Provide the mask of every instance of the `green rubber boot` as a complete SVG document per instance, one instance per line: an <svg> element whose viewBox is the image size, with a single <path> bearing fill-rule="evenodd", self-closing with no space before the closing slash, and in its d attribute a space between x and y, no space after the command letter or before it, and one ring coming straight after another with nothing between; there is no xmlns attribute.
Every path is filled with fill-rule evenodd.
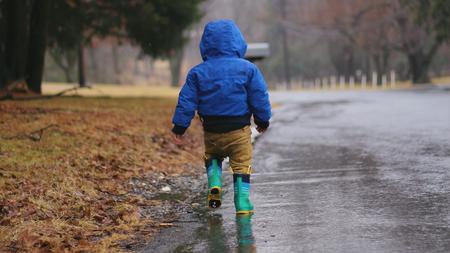
<svg viewBox="0 0 450 253"><path fill-rule="evenodd" d="M221 205L222 181L221 183L222 170L221 165L222 167L222 161L217 159L206 160L206 167L208 179L208 195L207 199L208 205L211 208L219 208Z"/></svg>
<svg viewBox="0 0 450 253"><path fill-rule="evenodd" d="M251 214L253 213L253 205L249 199L250 195L250 175L246 174L233 174L234 188L234 200L236 212L236 214L240 215Z"/></svg>

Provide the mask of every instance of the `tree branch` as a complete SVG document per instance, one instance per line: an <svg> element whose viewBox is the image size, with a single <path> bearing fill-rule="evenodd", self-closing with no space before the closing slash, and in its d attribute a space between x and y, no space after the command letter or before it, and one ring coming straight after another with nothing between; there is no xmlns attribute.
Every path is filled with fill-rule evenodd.
<svg viewBox="0 0 450 253"><path fill-rule="evenodd" d="M46 126L37 130L33 131L29 133L22 133L14 136L8 137L3 137L3 139L8 140L16 139L27 138L31 139L33 141L40 141L45 131L46 130L53 127L58 127L58 125L54 124L50 124Z"/></svg>

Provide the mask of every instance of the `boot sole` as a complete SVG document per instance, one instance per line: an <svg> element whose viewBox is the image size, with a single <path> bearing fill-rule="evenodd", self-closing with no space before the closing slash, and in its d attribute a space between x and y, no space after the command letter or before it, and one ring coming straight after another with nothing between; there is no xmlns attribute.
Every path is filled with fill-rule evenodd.
<svg viewBox="0 0 450 253"><path fill-rule="evenodd" d="M213 209L219 208L221 205L221 188L219 187L213 187L209 189L208 196L208 206Z"/></svg>

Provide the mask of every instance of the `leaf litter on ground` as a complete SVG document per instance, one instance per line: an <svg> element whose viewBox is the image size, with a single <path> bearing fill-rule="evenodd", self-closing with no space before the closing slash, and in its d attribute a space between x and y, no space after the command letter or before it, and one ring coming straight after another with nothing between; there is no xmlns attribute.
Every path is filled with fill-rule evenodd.
<svg viewBox="0 0 450 253"><path fill-rule="evenodd" d="M177 214L175 206L189 194L174 190L179 179L197 177L202 173L201 155L202 143L200 123L196 120L185 138L185 145L179 146L172 142L170 133L172 112L176 101L172 99L140 98L99 98L62 97L47 100L5 101L0 103L0 239L0 252L121 252L133 249L138 243L149 239L163 227L170 227ZM188 191L189 184L185 184L183 191Z"/></svg>

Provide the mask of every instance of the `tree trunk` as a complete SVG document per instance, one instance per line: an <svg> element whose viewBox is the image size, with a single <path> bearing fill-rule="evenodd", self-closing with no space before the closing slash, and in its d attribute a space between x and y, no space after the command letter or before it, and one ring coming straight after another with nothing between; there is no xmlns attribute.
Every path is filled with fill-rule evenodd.
<svg viewBox="0 0 450 253"><path fill-rule="evenodd" d="M429 83L430 79L428 75L429 64L426 64L422 52L417 53L409 55L408 58L411 78L413 83L416 84L420 84Z"/></svg>
<svg viewBox="0 0 450 253"><path fill-rule="evenodd" d="M46 45L48 17L48 14L50 6L50 0L35 0L33 4L31 16L30 29L30 35L28 52L27 69L27 84L30 90L37 93L41 93L41 85L44 68Z"/></svg>
<svg viewBox="0 0 450 253"><path fill-rule="evenodd" d="M7 23L8 27L5 50L6 54L6 64L9 68L8 79L13 80L23 79L26 78L26 68L28 41L28 37L29 13L28 9L29 3L23 0L19 1L15 0L8 0L6 4L7 5L8 19Z"/></svg>
<svg viewBox="0 0 450 253"><path fill-rule="evenodd" d="M121 71L119 63L119 57L117 47L118 46L114 45L112 47L112 52L113 66L115 83L119 84L121 83L120 79L121 73Z"/></svg>
<svg viewBox="0 0 450 253"><path fill-rule="evenodd" d="M432 61L435 55L443 42L437 41L433 45L428 52L423 52L426 50L419 50L412 52L408 53L409 71L413 84L419 84L430 83L430 78L428 74L429 69Z"/></svg>
<svg viewBox="0 0 450 253"><path fill-rule="evenodd" d="M382 53L383 51L382 55L383 61L382 70L384 74L387 74L389 70L389 64L390 52L388 48L383 48Z"/></svg>
<svg viewBox="0 0 450 253"><path fill-rule="evenodd" d="M62 69L67 83L72 83L75 81L72 79L71 72L71 68L69 67L65 68L60 68Z"/></svg>
<svg viewBox="0 0 450 253"><path fill-rule="evenodd" d="M282 23L281 24L281 35L283 52L284 68L284 78L287 86L287 90L291 88L291 84L290 65L290 60L288 42L288 37L286 29L284 24ZM283 22L285 22L287 17L286 8L286 0L281 0L280 3L281 18Z"/></svg>
<svg viewBox="0 0 450 253"><path fill-rule="evenodd" d="M375 53L372 58L374 63L375 68L377 75L381 77L385 73L383 65L382 55L379 53ZM382 80L383 79L379 78L377 80L377 85L381 85L382 84Z"/></svg>
<svg viewBox="0 0 450 253"><path fill-rule="evenodd" d="M98 72L99 72L97 59L96 55L95 50L91 45L88 49L89 57L89 62L91 63L90 70L90 71L92 74L91 79L92 77L92 82L97 83L99 82L99 77Z"/></svg>
<svg viewBox="0 0 450 253"><path fill-rule="evenodd" d="M364 59L364 68L363 72L368 76L372 73L372 65L370 60L370 56L369 54L365 54Z"/></svg>
<svg viewBox="0 0 450 253"><path fill-rule="evenodd" d="M74 82L73 77L72 79L73 71L77 62L77 52L74 50L66 50L56 49L54 48L49 50L50 55L55 63L63 72L67 83L71 83Z"/></svg>
<svg viewBox="0 0 450 253"><path fill-rule="evenodd" d="M86 87L85 65L84 48L84 46L82 42L80 41L78 45L78 76L79 86L82 87Z"/></svg>
<svg viewBox="0 0 450 253"><path fill-rule="evenodd" d="M6 48L7 28L7 22L8 16L7 18L8 13L6 9L6 2L5 0L1 0L0 3L0 91L6 86L7 72L6 58L6 53L5 46Z"/></svg>
<svg viewBox="0 0 450 253"><path fill-rule="evenodd" d="M344 55L345 63L344 68L345 66L344 76L349 77L355 74L354 59L354 47L351 45L349 44L344 47Z"/></svg>
<svg viewBox="0 0 450 253"><path fill-rule="evenodd" d="M182 63L184 50L182 49L176 49L178 50L174 50L174 52L172 56L170 57L169 61L170 65L171 77L171 85L172 87L176 87L179 85L181 70Z"/></svg>

